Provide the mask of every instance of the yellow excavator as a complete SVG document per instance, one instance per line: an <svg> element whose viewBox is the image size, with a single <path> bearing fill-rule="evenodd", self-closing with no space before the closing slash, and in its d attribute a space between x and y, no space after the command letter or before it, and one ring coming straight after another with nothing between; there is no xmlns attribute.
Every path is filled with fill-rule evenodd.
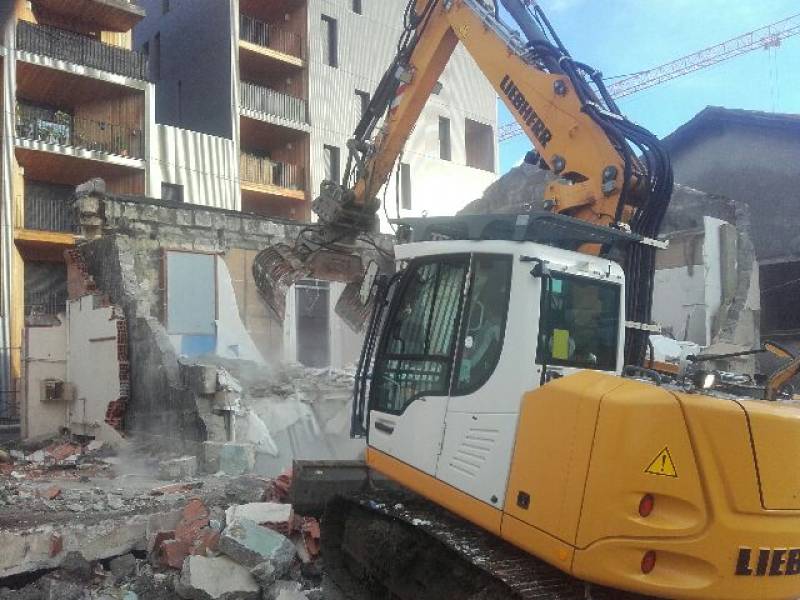
<svg viewBox="0 0 800 600"><path fill-rule="evenodd" d="M466 48L530 138L535 149L526 159L558 175L547 191L544 212L400 220L395 274L383 273L350 297L372 302L354 394L352 434L366 438L367 488L330 500L322 525L324 559L337 576L348 573L379 598L534 598L538 599L637 598L786 600L800 598L800 408L779 389L799 367L796 359L765 386L695 366L687 377L669 377L645 368L649 334L658 330L650 321L656 237L673 189L670 161L654 136L625 118L605 89L601 74L571 57L539 6L528 0L499 0L517 26L504 24L497 3L478 0L410 0L398 52L355 133L344 186L326 182L313 206L321 221L304 231L296 247L272 247L259 255L253 270L265 298L280 315L282 294L299 277L339 277L357 287L360 274L359 242L374 228L378 191L384 186L426 102L459 42ZM296 483L336 492L346 477L316 464L295 472Z"/></svg>

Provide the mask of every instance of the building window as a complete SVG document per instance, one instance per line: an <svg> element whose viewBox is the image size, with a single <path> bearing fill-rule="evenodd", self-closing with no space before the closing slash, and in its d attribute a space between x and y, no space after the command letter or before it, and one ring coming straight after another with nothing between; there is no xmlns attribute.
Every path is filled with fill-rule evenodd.
<svg viewBox="0 0 800 600"><path fill-rule="evenodd" d="M411 170L409 163L401 163L400 168L401 208L405 210L411 210L412 206Z"/></svg>
<svg viewBox="0 0 800 600"><path fill-rule="evenodd" d="M338 147L325 145L323 149L324 175L325 180L331 181L337 183L341 183L340 164L340 151Z"/></svg>
<svg viewBox="0 0 800 600"><path fill-rule="evenodd" d="M330 366L330 285L328 281L306 280L299 280L295 286L297 346L297 361L305 366L317 368Z"/></svg>
<svg viewBox="0 0 800 600"><path fill-rule="evenodd" d="M154 82L161 79L161 37L160 33L156 33L153 39L153 45L152 47L153 51L149 61L151 78Z"/></svg>
<svg viewBox="0 0 800 600"><path fill-rule="evenodd" d="M353 0L352 3L352 8L353 12L360 15L363 14L362 9L362 0Z"/></svg>
<svg viewBox="0 0 800 600"><path fill-rule="evenodd" d="M162 14L167 14L170 10L170 0L162 0Z"/></svg>
<svg viewBox="0 0 800 600"><path fill-rule="evenodd" d="M477 122L467 118L465 122L465 134L466 160L467 166L491 172L494 172L495 166L494 149L495 145L493 128L489 125Z"/></svg>
<svg viewBox="0 0 800 600"><path fill-rule="evenodd" d="M800 330L800 313L797 309L797 300L800 296L800 262L785 262L760 266L761 306L761 330L763 335L771 335L789 332L795 333Z"/></svg>
<svg viewBox="0 0 800 600"><path fill-rule="evenodd" d="M338 67L338 41L337 20L322 14L322 41L323 63L332 67Z"/></svg>
<svg viewBox="0 0 800 600"><path fill-rule="evenodd" d="M161 192L162 200L175 203L184 203L184 189L182 185L166 183L161 183Z"/></svg>
<svg viewBox="0 0 800 600"><path fill-rule="evenodd" d="M443 117L439 117L439 135L440 159L450 161L452 160L451 138L450 131L450 119Z"/></svg>
<svg viewBox="0 0 800 600"><path fill-rule="evenodd" d="M370 93L358 90L355 90L355 94L357 102L357 107L359 111L359 117L363 117L366 112L370 102Z"/></svg>

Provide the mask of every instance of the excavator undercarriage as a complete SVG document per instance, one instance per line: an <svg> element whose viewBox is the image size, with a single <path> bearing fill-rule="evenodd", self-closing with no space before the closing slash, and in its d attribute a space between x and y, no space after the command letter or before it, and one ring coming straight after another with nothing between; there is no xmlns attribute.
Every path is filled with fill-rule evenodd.
<svg viewBox="0 0 800 600"><path fill-rule="evenodd" d="M649 597L591 585L580 581L463 520L434 504L409 492L375 490L368 492L337 497L329 502L323 519L322 546L326 567L330 575L347 590L361 589L364 599L387 598L402 600L564 600L648 600Z"/></svg>

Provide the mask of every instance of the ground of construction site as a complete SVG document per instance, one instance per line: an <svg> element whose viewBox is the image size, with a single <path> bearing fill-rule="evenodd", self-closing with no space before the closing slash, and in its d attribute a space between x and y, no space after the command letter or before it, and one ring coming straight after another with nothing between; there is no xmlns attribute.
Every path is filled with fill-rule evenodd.
<svg viewBox="0 0 800 600"><path fill-rule="evenodd" d="M0 600L798 600L800 594L800 501L800 473L792 464L800 448L800 17L793 1L647 3L540 0L0 0Z"/></svg>

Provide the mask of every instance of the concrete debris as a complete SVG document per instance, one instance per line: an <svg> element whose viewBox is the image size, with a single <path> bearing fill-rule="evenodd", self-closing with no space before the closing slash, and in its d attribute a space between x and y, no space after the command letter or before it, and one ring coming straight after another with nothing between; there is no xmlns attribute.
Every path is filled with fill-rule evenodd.
<svg viewBox="0 0 800 600"><path fill-rule="evenodd" d="M294 581L286 581L284 580L275 582L269 589L265 595L265 598L269 600L304 600L308 597L302 590L300 584Z"/></svg>
<svg viewBox="0 0 800 600"><path fill-rule="evenodd" d="M7 452L2 449L0 449L0 463L10 463L12 462L11 455Z"/></svg>
<svg viewBox="0 0 800 600"><path fill-rule="evenodd" d="M36 447L7 451L11 463L0 463L0 594L0 599L152 600L201 599L312 598L325 580L319 554L319 524L314 520L297 515L286 501L291 481L290 470L273 479L250 474L231 476L221 473L158 486L158 474L196 462L195 457L116 455L108 444L80 444L64 438ZM244 442L225 442L220 447L231 452L232 461L252 466L255 445ZM23 574L29 585L4 591L3 584L21 579L3 579Z"/></svg>
<svg viewBox="0 0 800 600"><path fill-rule="evenodd" d="M246 519L254 522L260 525L267 526L287 536L290 531L293 514L291 505L274 502L266 502L262 503L252 503L241 505L234 505L228 508L226 512L226 522L230 523L238 519Z"/></svg>
<svg viewBox="0 0 800 600"><path fill-rule="evenodd" d="M137 563L136 559L132 554L128 553L111 560L109 564L110 570L113 575L119 579L126 579L136 574L137 568Z"/></svg>
<svg viewBox="0 0 800 600"><path fill-rule="evenodd" d="M160 463L159 470L159 479L164 480L176 480L194 477L197 473L197 458L194 456L184 456L179 458L164 461Z"/></svg>
<svg viewBox="0 0 800 600"><path fill-rule="evenodd" d="M295 548L291 541L281 534L247 519L239 518L228 524L222 534L219 544L219 550L243 565L253 568L262 563L269 562L273 564L277 571L288 569L296 554Z"/></svg>
<svg viewBox="0 0 800 600"><path fill-rule="evenodd" d="M222 556L209 558L200 556L190 556L185 561L176 591L180 597L189 600L257 600L260 594L259 586L249 571L229 558Z"/></svg>
<svg viewBox="0 0 800 600"><path fill-rule="evenodd" d="M228 475L243 475L252 472L255 465L255 445L247 443L231 443L224 444L220 450L219 459L219 467L222 472Z"/></svg>
<svg viewBox="0 0 800 600"><path fill-rule="evenodd" d="M192 482L179 483L156 487L151 490L150 495L154 496L158 496L188 492L199 489L203 487L203 481L190 481Z"/></svg>

